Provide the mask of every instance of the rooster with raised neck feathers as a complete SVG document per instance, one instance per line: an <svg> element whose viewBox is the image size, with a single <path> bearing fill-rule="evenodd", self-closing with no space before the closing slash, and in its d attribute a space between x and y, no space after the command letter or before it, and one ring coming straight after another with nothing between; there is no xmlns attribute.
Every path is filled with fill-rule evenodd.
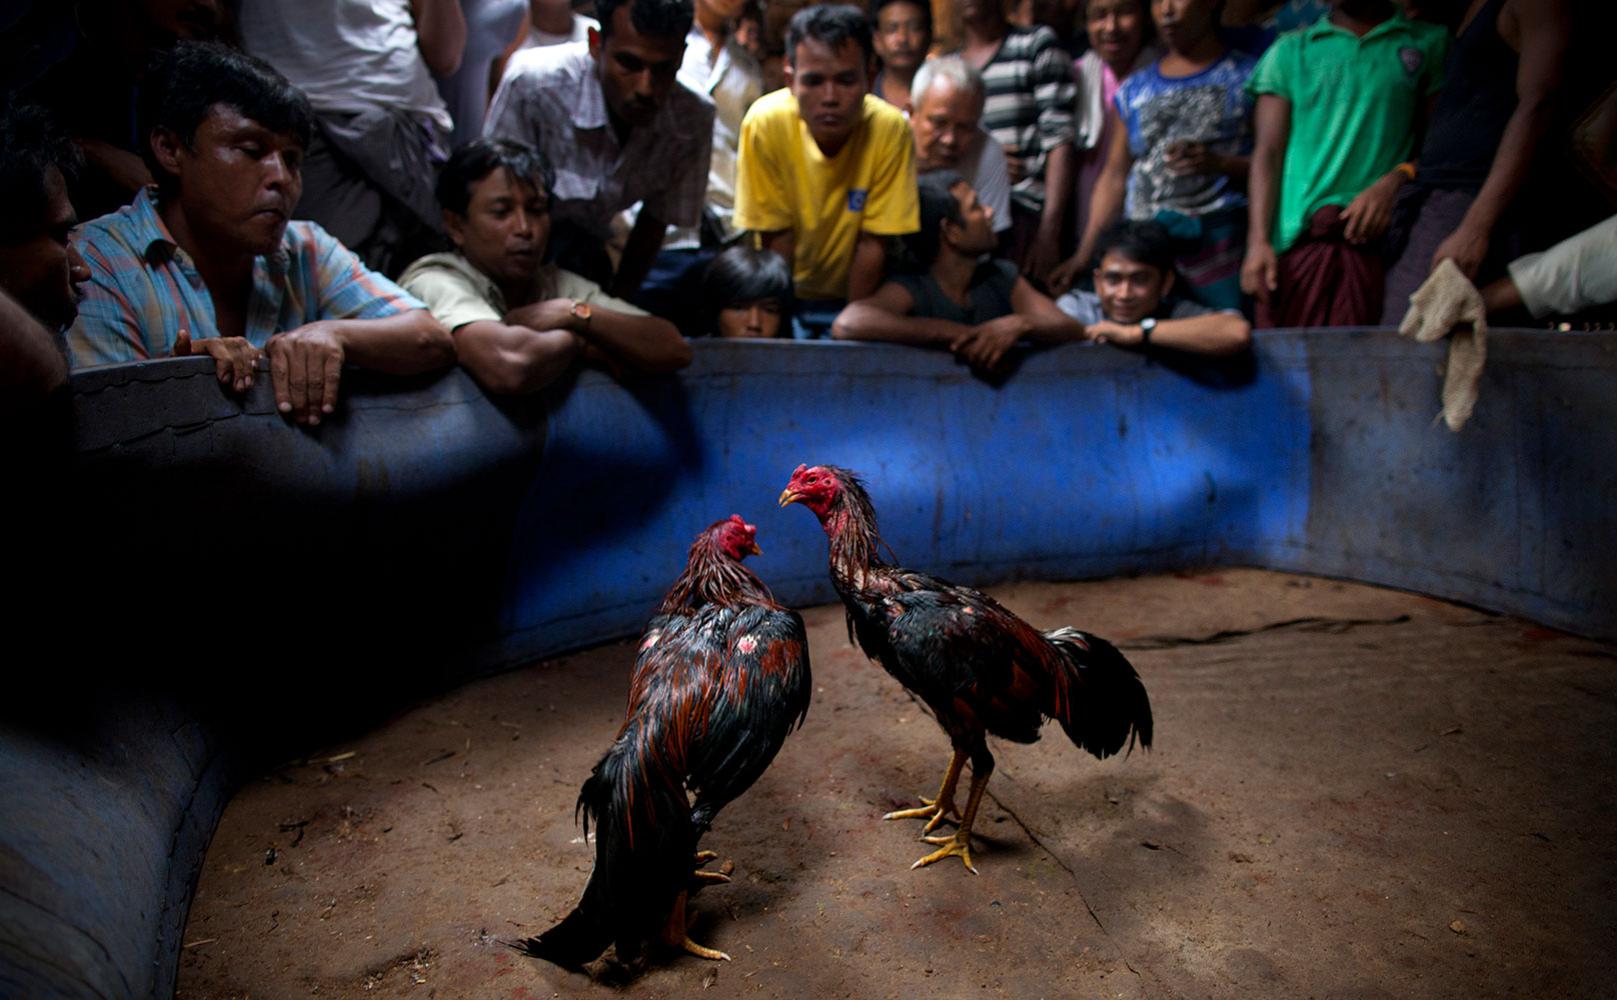
<svg viewBox="0 0 1617 1000"><path fill-rule="evenodd" d="M886 813L885 820L924 818L923 839L940 848L914 862L913 869L956 856L975 874L970 834L995 761L985 742L987 733L1019 743L1036 742L1045 719L1056 719L1075 745L1102 759L1133 745L1135 738L1148 749L1152 739L1152 713L1147 693L1135 670L1115 647L1103 639L1069 627L1040 632L981 592L886 562L870 496L856 473L834 466L799 466L779 498L780 505L801 504L816 514L829 539L831 579L846 609L851 639L927 705L950 738L953 752L937 797L916 808ZM973 774L964 813L956 813L955 794L960 773L969 759ZM930 835L941 823L958 816L958 826L953 835Z"/></svg>
<svg viewBox="0 0 1617 1000"><path fill-rule="evenodd" d="M728 960L728 954L694 943L686 932L686 902L691 885L728 878L694 868L715 856L696 847L720 810L747 790L771 763L791 730L802 724L812 691L806 631L801 616L777 603L764 583L741 563L744 557L759 553L754 527L735 515L708 527L691 545L687 563L643 633L631 682L626 717L617 737L583 784L577 804L586 828L595 825L596 862L580 902L559 924L523 945L528 953L576 970L614 944L621 961L633 961L647 944L658 940L707 959Z"/></svg>

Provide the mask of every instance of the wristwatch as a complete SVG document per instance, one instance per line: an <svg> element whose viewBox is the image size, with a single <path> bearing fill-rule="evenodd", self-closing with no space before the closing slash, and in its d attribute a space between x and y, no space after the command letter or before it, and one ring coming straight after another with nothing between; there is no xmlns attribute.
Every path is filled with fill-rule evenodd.
<svg viewBox="0 0 1617 1000"><path fill-rule="evenodd" d="M587 332L589 328L592 312L589 304L579 300L574 300L571 309L571 315L578 324L578 332Z"/></svg>
<svg viewBox="0 0 1617 1000"><path fill-rule="evenodd" d="M1150 344L1151 335L1157 324L1157 320L1152 317L1146 317L1139 322L1141 333L1140 344L1142 348L1148 348Z"/></svg>

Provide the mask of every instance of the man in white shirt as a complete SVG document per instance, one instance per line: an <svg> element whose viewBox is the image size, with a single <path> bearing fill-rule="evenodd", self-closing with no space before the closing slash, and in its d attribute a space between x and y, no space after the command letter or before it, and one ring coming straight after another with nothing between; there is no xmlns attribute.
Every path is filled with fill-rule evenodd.
<svg viewBox="0 0 1617 1000"><path fill-rule="evenodd" d="M600 25L596 19L577 13L571 0L529 0L529 12L524 33L517 46L518 50L587 41L590 29L599 30Z"/></svg>
<svg viewBox="0 0 1617 1000"><path fill-rule="evenodd" d="M638 289L670 225L695 226L700 220L708 179L715 105L677 81L693 16L691 0L600 0L601 29L590 31L588 45L571 44L526 50L513 56L492 104L485 131L488 136L513 139L536 147L554 165L557 178L553 198L555 260L569 269L608 286L615 295L626 299ZM614 274L602 248L610 237L613 217L638 201L643 204Z"/></svg>
<svg viewBox="0 0 1617 1000"><path fill-rule="evenodd" d="M735 195L737 153L741 123L750 105L762 94L762 70L755 58L735 40L731 27L745 5L745 0L695 0L693 21L678 78L680 84L695 93L707 96L716 107L703 220L697 226L671 226L635 302L660 315L670 316L684 328L702 309L697 289L702 269L735 234L731 224Z"/></svg>
<svg viewBox="0 0 1617 1000"><path fill-rule="evenodd" d="M1491 314L1523 305L1535 320L1552 315L1572 315L1594 307L1617 301L1617 216L1612 216L1551 248L1519 257L1508 265L1508 274L1480 290L1485 309Z"/></svg>
<svg viewBox="0 0 1617 1000"><path fill-rule="evenodd" d="M313 219L377 270L391 275L441 237L441 223L432 187L437 168L447 157L452 120L432 78L450 75L458 68L466 42L466 25L458 0L242 0L240 31L247 51L267 61L308 96L319 126L302 166L304 192L298 208L299 218Z"/></svg>
<svg viewBox="0 0 1617 1000"><path fill-rule="evenodd" d="M1010 183L1003 148L980 124L984 103L984 83L978 71L957 54L927 59L912 80L910 122L915 139L917 172L921 175L942 171L957 174L973 187L981 203L992 210L993 232L1003 234L1011 228Z"/></svg>

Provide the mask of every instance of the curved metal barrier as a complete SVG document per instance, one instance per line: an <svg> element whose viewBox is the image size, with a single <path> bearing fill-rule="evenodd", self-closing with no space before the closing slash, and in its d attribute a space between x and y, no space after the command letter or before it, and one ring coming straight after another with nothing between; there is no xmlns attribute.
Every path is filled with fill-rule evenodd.
<svg viewBox="0 0 1617 1000"><path fill-rule="evenodd" d="M1111 349L1072 347L1030 355L1003 385L987 385L940 353L845 343L706 342L682 376L624 387L589 373L540 402L493 403L462 372L420 381L350 375L341 411L313 432L286 426L262 383L240 401L219 391L208 359L164 360L74 376L74 459L51 477L62 489L33 510L16 573L34 584L10 628L44 656L21 671L42 680L12 702L0 739L7 808L0 816L0 995L135 996L171 992L188 897L209 836L241 767L304 747L342 712L384 710L472 676L636 630L683 562L685 542L710 521L735 511L760 525L759 573L789 602L830 601L823 535L802 511L775 509L774 498L797 463L835 462L867 474L888 542L906 563L979 584L1010 578L1081 578L1209 565L1254 565L1361 579L1518 614L1588 635L1617 638L1617 576L1604 561L1617 539L1609 498L1617 494L1617 334L1494 333L1477 416L1458 436L1434 423L1442 350L1374 330L1260 334L1250 368L1183 368Z"/></svg>

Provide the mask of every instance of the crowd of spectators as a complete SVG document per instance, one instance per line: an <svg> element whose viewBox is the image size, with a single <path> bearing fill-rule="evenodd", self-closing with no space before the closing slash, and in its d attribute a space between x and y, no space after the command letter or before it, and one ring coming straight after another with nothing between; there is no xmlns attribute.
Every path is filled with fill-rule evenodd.
<svg viewBox="0 0 1617 1000"><path fill-rule="evenodd" d="M0 340L8 397L59 385L65 369L191 354L209 354L227 391L243 392L264 369L288 418L312 426L335 409L345 364L405 375L461 363L490 393L529 393L586 364L632 379L688 364L692 336L874 339L946 349L982 375L1004 375L1020 348L1071 341L1214 355L1245 351L1254 327L1398 325L1440 262L1451 261L1488 311L1525 320L1582 311L1617 296L1612 222L1611 150L1584 164L1589 200L1541 177L1572 177L1574 120L1610 119L1617 90L1577 59L1572 0L1081 0L1077 4L967 0L872 0L869 7L731 0L120 0L78 0L67 29L40 3L0 24L0 51L31 53L6 72L0 165Z"/></svg>

